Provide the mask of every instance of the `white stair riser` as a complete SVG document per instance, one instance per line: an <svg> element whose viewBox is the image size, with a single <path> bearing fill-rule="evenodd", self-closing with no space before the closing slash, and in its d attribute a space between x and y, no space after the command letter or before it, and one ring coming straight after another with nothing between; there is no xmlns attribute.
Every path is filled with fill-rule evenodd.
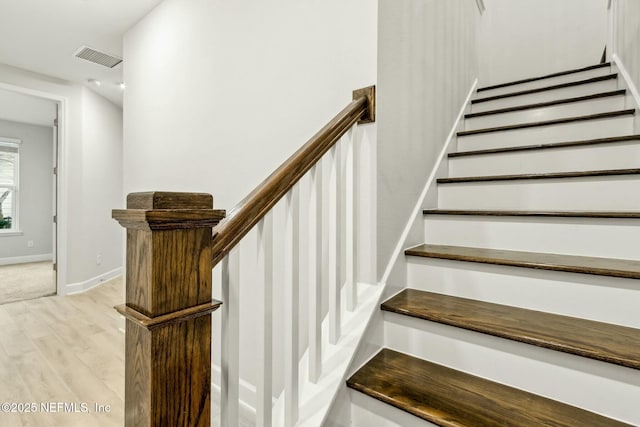
<svg viewBox="0 0 640 427"><path fill-rule="evenodd" d="M465 119L464 124L464 130L472 130L503 126L515 124L536 122L571 117L601 113L612 111L621 110L625 108L625 101L624 96L612 96L608 97L585 101L575 102L542 108L531 109L506 113L502 113Z"/></svg>
<svg viewBox="0 0 640 427"><path fill-rule="evenodd" d="M460 216L438 215L427 215L425 221L425 242L429 244L463 246L576 255L612 258L637 259L639 254L638 243L640 239L640 219L549 218Z"/></svg>
<svg viewBox="0 0 640 427"><path fill-rule="evenodd" d="M385 313L385 341L387 347L436 363L566 403L637 425L640 421L640 413L637 409L637 403L640 399L640 388L635 386L640 380L640 371L630 369L483 334L390 313ZM628 381L619 381L624 377Z"/></svg>
<svg viewBox="0 0 640 427"><path fill-rule="evenodd" d="M637 314L640 303L639 280L544 270L410 256L408 258L407 287L444 294L558 314L633 327L640 328L640 319Z"/></svg>
<svg viewBox="0 0 640 427"><path fill-rule="evenodd" d="M483 91L479 91L476 96L480 97L491 96L538 88L546 87L571 82L578 81L611 74L611 67L603 67L596 69L555 77L538 80L531 82Z"/></svg>
<svg viewBox="0 0 640 427"><path fill-rule="evenodd" d="M526 145L591 139L633 134L633 115L625 115L620 117L574 122L563 124L526 128L461 136L457 138L458 146L458 151L476 150L480 149Z"/></svg>
<svg viewBox="0 0 640 427"><path fill-rule="evenodd" d="M436 425L421 419L401 410L354 390L349 389L349 395L351 399L351 427L427 427L431 426L436 427Z"/></svg>
<svg viewBox="0 0 640 427"><path fill-rule="evenodd" d="M535 103L544 102L594 94L618 89L616 78L598 82L564 88L545 91L525 95L521 95L483 102L471 104L471 111L472 113ZM479 96L477 99L485 98L485 96Z"/></svg>
<svg viewBox="0 0 640 427"><path fill-rule="evenodd" d="M458 209L497 210L501 209L518 210L631 210L636 211L640 210L640 197L637 192L640 187L640 175L622 175L620 176L606 176L581 178L544 179L445 184L438 185L438 208L443 209Z"/></svg>
<svg viewBox="0 0 640 427"><path fill-rule="evenodd" d="M640 168L640 140L620 143L609 143L561 148L507 152L502 153L455 157L449 159L449 177L480 176L577 171L602 170L634 168Z"/></svg>

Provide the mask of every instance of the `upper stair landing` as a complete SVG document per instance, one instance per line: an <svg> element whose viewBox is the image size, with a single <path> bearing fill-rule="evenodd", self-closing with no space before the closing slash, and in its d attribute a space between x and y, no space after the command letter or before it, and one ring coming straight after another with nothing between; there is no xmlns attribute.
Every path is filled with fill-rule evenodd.
<svg viewBox="0 0 640 427"><path fill-rule="evenodd" d="M603 76L611 73L611 65L608 61L607 63L599 64L563 71L541 76L522 79L494 85L481 87L477 89L478 97L487 97L519 91L544 87L597 77Z"/></svg>

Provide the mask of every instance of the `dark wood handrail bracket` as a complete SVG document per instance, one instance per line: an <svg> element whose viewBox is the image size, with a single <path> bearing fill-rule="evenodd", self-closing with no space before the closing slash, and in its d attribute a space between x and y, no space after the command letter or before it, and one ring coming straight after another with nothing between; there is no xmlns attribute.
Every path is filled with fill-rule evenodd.
<svg viewBox="0 0 640 427"><path fill-rule="evenodd" d="M356 123L370 123L375 121L375 85L353 91L353 100L337 115L258 186L234 208L229 213L227 217L214 228L213 255L213 266L217 265L235 246L273 207L322 157L328 150L332 148L347 131Z"/></svg>
<svg viewBox="0 0 640 427"><path fill-rule="evenodd" d="M126 303L115 308L126 320L125 383L125 426L130 427L209 427L211 418L210 400L211 380L211 315L222 303L212 299L212 270L297 182L357 123L375 122L375 86L353 91L353 100L337 115L255 189L225 218L225 211L213 209L213 198L210 194L157 192L128 194L126 210L113 210L112 217L127 229L126 282Z"/></svg>

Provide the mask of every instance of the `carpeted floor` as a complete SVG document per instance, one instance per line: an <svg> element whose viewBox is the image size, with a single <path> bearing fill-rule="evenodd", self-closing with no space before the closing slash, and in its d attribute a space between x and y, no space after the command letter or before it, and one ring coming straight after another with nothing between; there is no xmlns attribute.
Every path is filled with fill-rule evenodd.
<svg viewBox="0 0 640 427"><path fill-rule="evenodd" d="M52 264L49 260L48 262L40 262L0 266L0 304L45 296L55 294L56 291Z"/></svg>

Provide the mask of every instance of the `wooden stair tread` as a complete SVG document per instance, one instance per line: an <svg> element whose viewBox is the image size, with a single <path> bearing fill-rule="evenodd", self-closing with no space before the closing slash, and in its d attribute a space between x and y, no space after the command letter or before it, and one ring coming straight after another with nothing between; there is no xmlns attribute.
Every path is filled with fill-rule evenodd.
<svg viewBox="0 0 640 427"><path fill-rule="evenodd" d="M571 87L598 82L615 79L618 77L617 72L603 76L595 77L577 81L553 85L540 88L531 89L491 96L483 98L477 98L470 101L474 104L512 97L530 94Z"/></svg>
<svg viewBox="0 0 640 427"><path fill-rule="evenodd" d="M635 113L635 109L627 109L623 110L601 113L579 116L557 119L535 122L524 123L487 128L456 132L458 137L481 134L522 129L572 123L584 121L598 120L618 117L626 115L632 115Z"/></svg>
<svg viewBox="0 0 640 427"><path fill-rule="evenodd" d="M621 89L619 90L605 92L584 96L568 98L546 102L522 105L518 106L498 109L481 112L465 114L464 118L468 119L487 116L507 113L533 109L543 108L572 103L618 96L623 96L627 90Z"/></svg>
<svg viewBox="0 0 640 427"><path fill-rule="evenodd" d="M571 255L521 251L469 247L423 244L406 250L404 255L433 258L510 266L559 271L636 279L640 279L640 261L631 260Z"/></svg>
<svg viewBox="0 0 640 427"><path fill-rule="evenodd" d="M640 218L640 211L527 211L505 210L457 210L435 209L426 209L422 211L424 215L441 215L478 216L533 217L555 217L578 218L604 218L633 219Z"/></svg>
<svg viewBox="0 0 640 427"><path fill-rule="evenodd" d="M640 329L633 328L532 310L410 289L406 289L382 304L383 310L504 338L636 369L640 369Z"/></svg>
<svg viewBox="0 0 640 427"><path fill-rule="evenodd" d="M632 169L601 170L591 171L567 172L540 173L538 174L520 174L506 175L484 176L476 176L445 178L441 178L437 180L437 184L450 184L470 182L499 181L521 180L542 179L576 178L587 177L608 176L631 175L640 174L640 169Z"/></svg>
<svg viewBox="0 0 640 427"><path fill-rule="evenodd" d="M626 136L602 138L588 140L572 141L553 143L531 145L497 148L477 150L466 151L450 153L448 155L449 158L478 155L503 153L519 151L562 148L580 146L595 145L600 144L625 142L634 141L640 141L640 135L635 134Z"/></svg>
<svg viewBox="0 0 640 427"><path fill-rule="evenodd" d="M489 427L498 426L527 427L544 425L560 427L579 426L601 427L608 426L625 426L626 424L559 402L518 389L493 382L485 379L384 348L346 382L349 387L440 426L448 427L473 426L482 426Z"/></svg>
<svg viewBox="0 0 640 427"><path fill-rule="evenodd" d="M535 77L518 80L484 87L477 89L478 92L486 91L494 89L502 88L515 85L557 77L568 75L581 72L588 71L600 68L608 67L611 65L609 61L605 63L603 63L575 69L558 72L542 76Z"/></svg>

